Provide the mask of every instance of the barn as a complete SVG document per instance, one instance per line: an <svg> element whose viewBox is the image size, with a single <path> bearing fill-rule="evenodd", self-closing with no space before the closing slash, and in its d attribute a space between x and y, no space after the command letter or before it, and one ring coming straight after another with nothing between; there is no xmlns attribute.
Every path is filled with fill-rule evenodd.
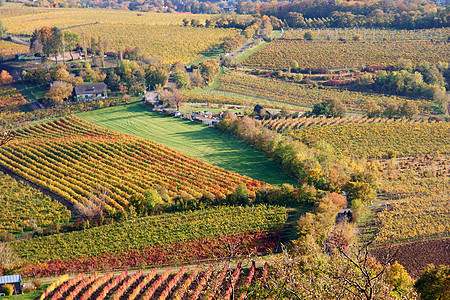
<svg viewBox="0 0 450 300"><path fill-rule="evenodd" d="M8 284L10 284L14 286L14 295L21 294L22 294L22 288L21 279L21 275L8 275L4 276L0 276L0 290L2 289L3 285Z"/></svg>

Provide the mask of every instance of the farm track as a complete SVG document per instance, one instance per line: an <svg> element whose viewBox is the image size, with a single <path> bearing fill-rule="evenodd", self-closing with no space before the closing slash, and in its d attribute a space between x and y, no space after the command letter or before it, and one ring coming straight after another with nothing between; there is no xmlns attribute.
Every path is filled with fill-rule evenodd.
<svg viewBox="0 0 450 300"><path fill-rule="evenodd" d="M11 176L11 177L24 183L38 190L44 194L59 202L63 205L69 210L76 216L78 216L78 213L75 208L73 204L68 201L63 197L37 184L32 181L25 178L0 165L0 171L7 175Z"/></svg>

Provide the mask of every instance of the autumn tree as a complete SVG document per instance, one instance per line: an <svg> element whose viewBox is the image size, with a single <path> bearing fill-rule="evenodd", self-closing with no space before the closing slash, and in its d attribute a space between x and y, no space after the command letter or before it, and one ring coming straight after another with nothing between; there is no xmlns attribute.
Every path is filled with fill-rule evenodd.
<svg viewBox="0 0 450 300"><path fill-rule="evenodd" d="M202 75L203 78L206 84L210 84L219 71L219 65L218 61L213 59L208 59L210 60L206 60L200 64L200 68Z"/></svg>
<svg viewBox="0 0 450 300"><path fill-rule="evenodd" d="M12 83L13 79L13 78L6 70L2 70L0 74L0 85L4 85Z"/></svg>
<svg viewBox="0 0 450 300"><path fill-rule="evenodd" d="M76 47L76 45L80 43L80 39L79 35L73 32L69 31L64 31L63 34L63 38L64 48L69 51L70 57L71 55L71 60L73 60L72 50Z"/></svg>
<svg viewBox="0 0 450 300"><path fill-rule="evenodd" d="M174 107L178 110L181 105L183 105L186 100L180 90L174 90L173 92L167 91L162 91L159 95L159 99L168 104L169 106Z"/></svg>
<svg viewBox="0 0 450 300"><path fill-rule="evenodd" d="M414 286L419 293L420 293L421 299L427 300L444 299L449 299L450 295L450 267L448 266L442 265L437 268L432 264L430 264L423 270L419 278L415 283Z"/></svg>
<svg viewBox="0 0 450 300"><path fill-rule="evenodd" d="M45 96L50 99L55 103L60 105L63 101L68 99L72 93L73 89L72 85L66 82L62 81L55 81L51 86L49 92Z"/></svg>
<svg viewBox="0 0 450 300"><path fill-rule="evenodd" d="M30 51L35 52L41 53L42 57L50 57L52 54L55 58L55 61L57 61L57 56L61 48L61 40L62 42L61 35L61 31L56 27L52 28L45 26L40 29L33 32L30 42Z"/></svg>
<svg viewBox="0 0 450 300"><path fill-rule="evenodd" d="M150 66L144 68L145 72L145 77L146 83L149 87L149 88L153 90L154 89L158 86L163 87L167 84L169 78L169 74L165 69L161 67Z"/></svg>
<svg viewBox="0 0 450 300"><path fill-rule="evenodd" d="M185 89L190 87L190 79L188 74L184 71L177 71L173 73L173 78L175 83L179 89Z"/></svg>

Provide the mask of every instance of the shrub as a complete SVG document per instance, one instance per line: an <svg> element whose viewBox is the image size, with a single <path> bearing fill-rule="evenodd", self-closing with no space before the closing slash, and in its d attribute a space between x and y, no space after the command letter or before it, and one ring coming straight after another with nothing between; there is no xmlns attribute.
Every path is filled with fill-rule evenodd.
<svg viewBox="0 0 450 300"><path fill-rule="evenodd" d="M38 279L34 279L33 278L32 283L38 291L39 290L43 288L43 286L42 282Z"/></svg>
<svg viewBox="0 0 450 300"><path fill-rule="evenodd" d="M14 289L13 285L9 284L4 284L2 288L2 292L7 296L13 295L14 291Z"/></svg>

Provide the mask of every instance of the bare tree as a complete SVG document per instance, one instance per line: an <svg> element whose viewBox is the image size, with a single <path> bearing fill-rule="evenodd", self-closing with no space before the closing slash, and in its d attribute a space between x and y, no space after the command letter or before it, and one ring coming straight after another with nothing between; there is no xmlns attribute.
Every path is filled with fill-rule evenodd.
<svg viewBox="0 0 450 300"><path fill-rule="evenodd" d="M9 130L10 131L3 131L1 140L0 141L0 147L3 146L14 138L15 134L13 131Z"/></svg>

